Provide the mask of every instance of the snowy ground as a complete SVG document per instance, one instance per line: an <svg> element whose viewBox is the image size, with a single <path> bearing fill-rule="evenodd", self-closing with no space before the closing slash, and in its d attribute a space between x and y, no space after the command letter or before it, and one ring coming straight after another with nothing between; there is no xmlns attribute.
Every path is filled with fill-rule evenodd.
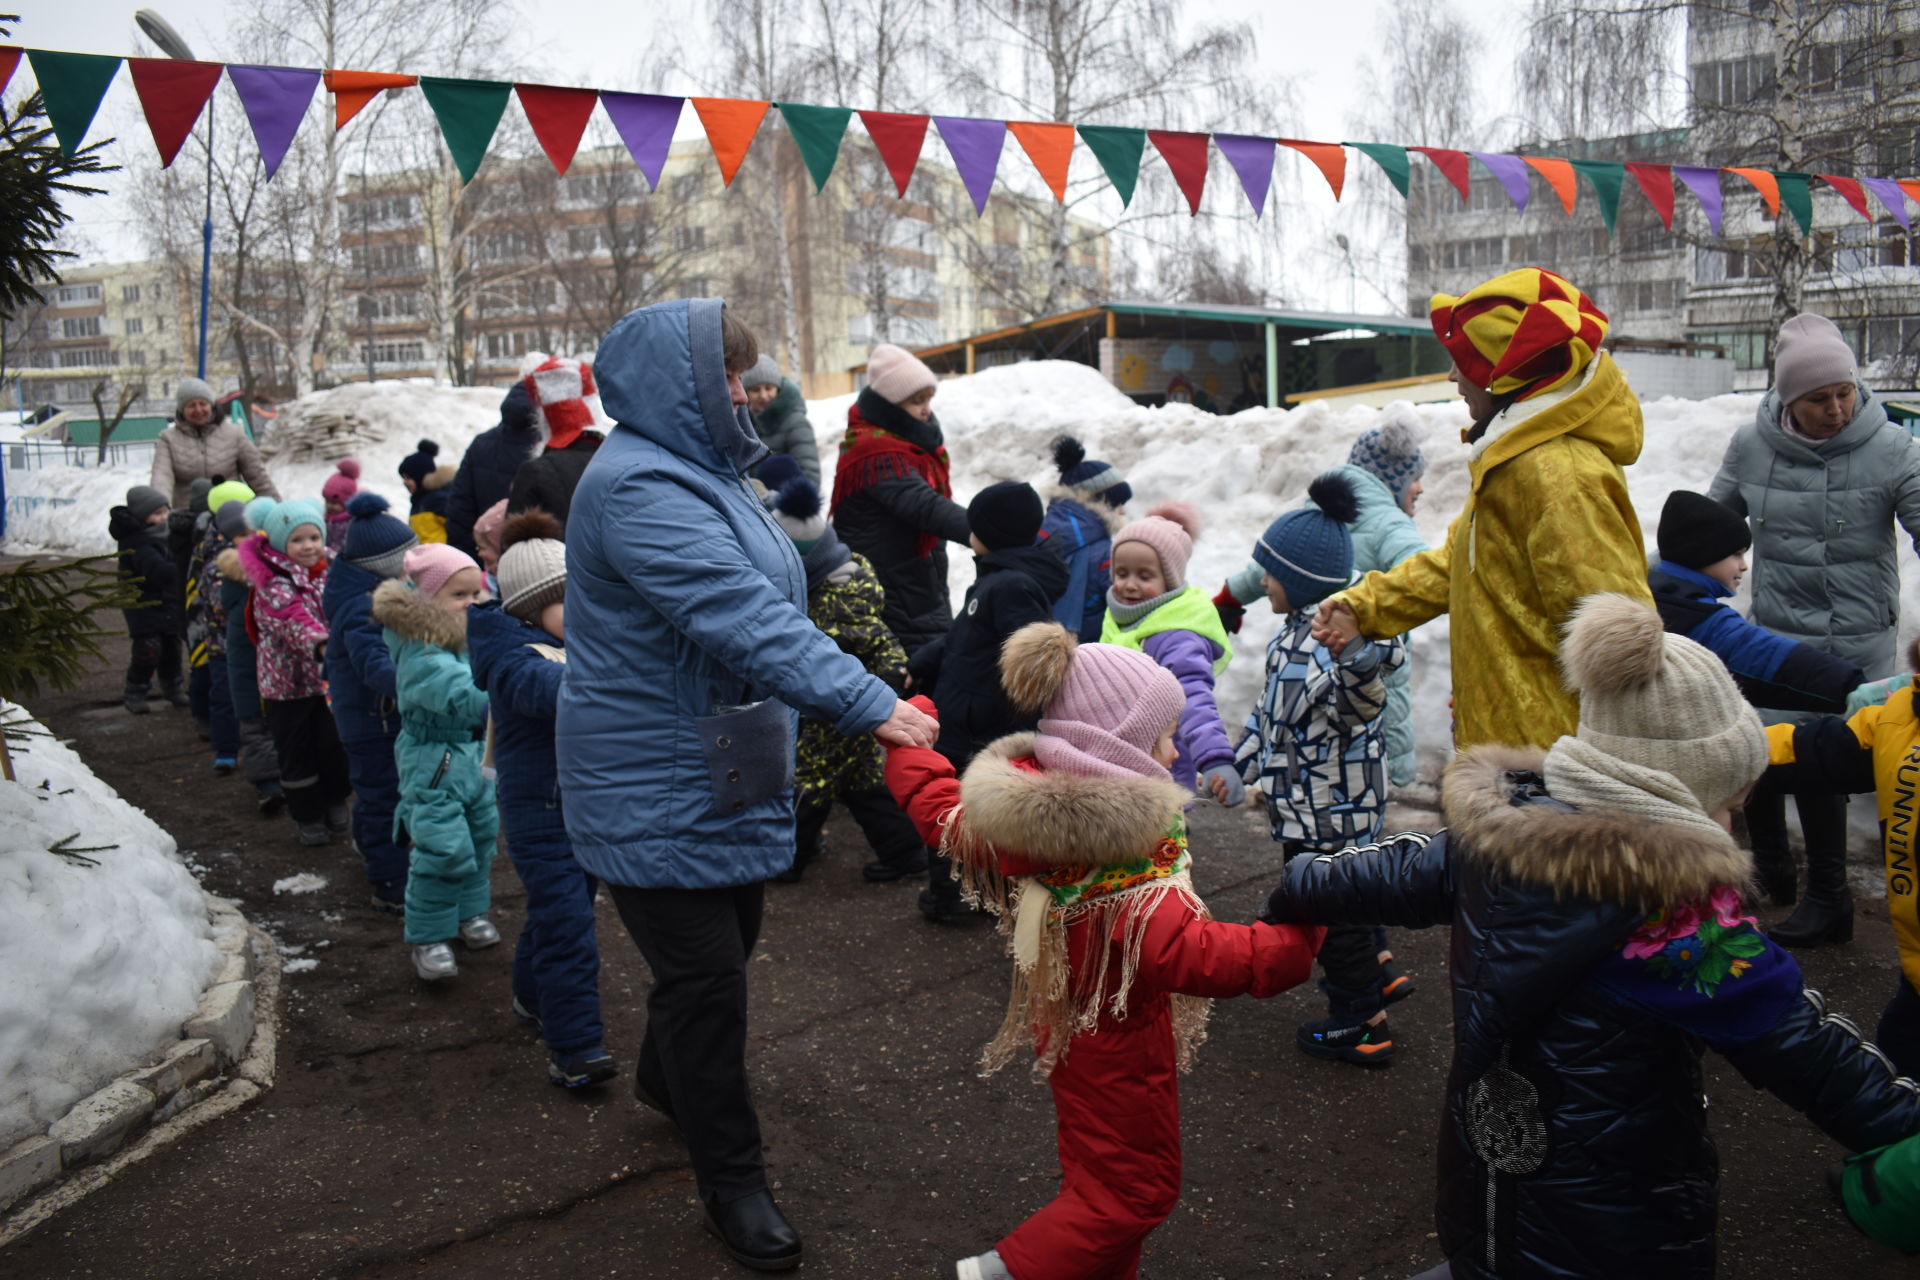
<svg viewBox="0 0 1920 1280"><path fill-rule="evenodd" d="M95 776L70 748L47 735L8 741L19 782L0 782L0 975L0 1150L43 1128L75 1102L129 1068L157 1057L178 1035L219 964L200 888L178 859L174 839ZM39 731L18 706L0 702L0 714L12 725ZM69 858L49 850L55 846L76 852Z"/></svg>

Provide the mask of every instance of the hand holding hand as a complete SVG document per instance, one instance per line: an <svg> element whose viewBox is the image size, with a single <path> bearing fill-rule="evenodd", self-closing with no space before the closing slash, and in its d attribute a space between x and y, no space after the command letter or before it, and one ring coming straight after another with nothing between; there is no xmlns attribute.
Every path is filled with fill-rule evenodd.
<svg viewBox="0 0 1920 1280"><path fill-rule="evenodd" d="M1337 659L1351 641L1359 637L1360 631L1357 616L1349 604L1336 598L1322 602L1312 625L1312 638L1331 652Z"/></svg>
<svg viewBox="0 0 1920 1280"><path fill-rule="evenodd" d="M896 746L931 747L938 736L938 722L916 707L905 701L897 701L890 717L873 732L884 745Z"/></svg>
<svg viewBox="0 0 1920 1280"><path fill-rule="evenodd" d="M1203 772L1202 788L1224 807L1236 807L1244 803L1246 797L1244 784L1232 764L1221 764L1210 767Z"/></svg>

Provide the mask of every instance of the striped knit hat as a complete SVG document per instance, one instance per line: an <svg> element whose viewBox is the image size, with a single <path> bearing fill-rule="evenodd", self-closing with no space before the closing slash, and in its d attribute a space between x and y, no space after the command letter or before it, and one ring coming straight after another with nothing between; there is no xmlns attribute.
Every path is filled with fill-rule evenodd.
<svg viewBox="0 0 1920 1280"><path fill-rule="evenodd" d="M1609 329L1608 317L1574 285L1548 270L1528 267L1505 273L1457 297L1435 293L1429 306L1432 329L1466 379L1494 394L1524 399L1568 385L1593 359Z"/></svg>
<svg viewBox="0 0 1920 1280"><path fill-rule="evenodd" d="M1053 461L1059 472L1061 484L1089 498L1097 500L1116 510L1124 506L1133 496L1130 486L1118 469L1108 462L1087 459L1084 444L1068 434L1056 438L1051 445Z"/></svg>

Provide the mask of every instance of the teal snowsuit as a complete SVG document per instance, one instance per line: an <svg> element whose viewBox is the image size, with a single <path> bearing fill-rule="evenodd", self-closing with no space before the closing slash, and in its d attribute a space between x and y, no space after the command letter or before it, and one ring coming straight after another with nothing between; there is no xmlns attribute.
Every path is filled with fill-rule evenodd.
<svg viewBox="0 0 1920 1280"><path fill-rule="evenodd" d="M473 682L466 645L464 617L438 609L405 581L386 581L374 593L373 610L395 664L400 727L394 749L401 794L395 813L396 839L412 841L406 894L405 939L413 945L453 940L461 922L490 909L490 866L496 850L499 822L493 785L481 773L489 699Z"/></svg>

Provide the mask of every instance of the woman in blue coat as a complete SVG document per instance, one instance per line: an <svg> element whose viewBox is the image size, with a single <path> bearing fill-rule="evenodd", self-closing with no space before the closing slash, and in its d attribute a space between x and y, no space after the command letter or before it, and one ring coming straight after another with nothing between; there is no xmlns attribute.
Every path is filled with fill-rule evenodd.
<svg viewBox="0 0 1920 1280"><path fill-rule="evenodd" d="M716 299L665 302L628 314L607 334L593 363L605 408L615 424L575 491L567 543L566 665L555 724L562 793L592 799L565 805L565 823L581 867L602 880L654 976L634 1086L641 1101L674 1119L689 1148L702 1203L732 1256L761 1270L798 1266L802 1245L770 1196L745 1069L747 959L760 929L763 880L791 866L794 856L793 765L798 712L828 722L845 735L877 732L884 742L930 746L936 727L806 619L806 575L798 553L743 476L768 454L749 422L740 374L758 359L757 341Z"/></svg>

